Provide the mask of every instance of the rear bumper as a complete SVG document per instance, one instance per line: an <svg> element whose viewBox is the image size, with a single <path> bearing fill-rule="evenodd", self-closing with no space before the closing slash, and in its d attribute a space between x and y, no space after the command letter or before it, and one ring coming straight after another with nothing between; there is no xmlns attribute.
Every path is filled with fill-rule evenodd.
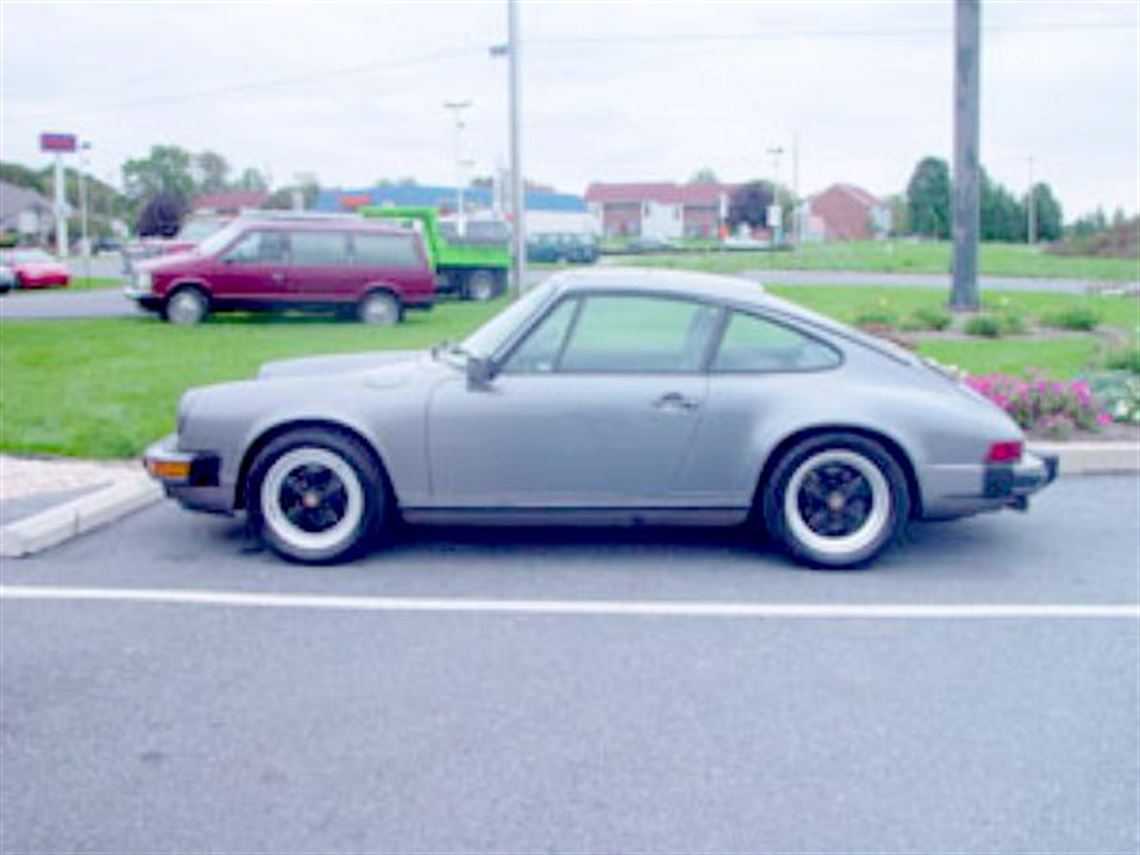
<svg viewBox="0 0 1140 855"><path fill-rule="evenodd" d="M178 436L172 433L151 445L144 454L143 463L148 473L162 484L167 496L174 498L187 508L217 513L232 513L233 490L220 483L221 459L216 453L207 451L183 451L178 448Z"/></svg>
<svg viewBox="0 0 1140 855"><path fill-rule="evenodd" d="M948 519L1007 508L1026 510L1030 497L1052 483L1060 473L1057 455L1025 453L1019 463L1012 464L935 465L924 468L919 474L922 497L922 517L928 519Z"/></svg>

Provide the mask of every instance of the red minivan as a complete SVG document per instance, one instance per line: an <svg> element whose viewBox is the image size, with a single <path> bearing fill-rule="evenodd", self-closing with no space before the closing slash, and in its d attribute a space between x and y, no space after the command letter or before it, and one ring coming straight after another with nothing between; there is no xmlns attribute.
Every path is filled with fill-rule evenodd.
<svg viewBox="0 0 1140 855"><path fill-rule="evenodd" d="M407 308L430 308L434 295L434 274L418 232L354 217L293 216L242 217L202 241L194 250L139 262L125 294L146 309L158 312L171 323L190 325L201 322L211 311L350 308L365 323L388 325L397 323Z"/></svg>

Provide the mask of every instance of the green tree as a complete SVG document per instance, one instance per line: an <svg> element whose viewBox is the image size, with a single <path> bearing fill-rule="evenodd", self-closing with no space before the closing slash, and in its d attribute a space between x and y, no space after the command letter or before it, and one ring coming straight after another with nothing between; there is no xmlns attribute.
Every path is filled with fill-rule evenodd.
<svg viewBox="0 0 1140 855"><path fill-rule="evenodd" d="M711 168L706 166L698 169L690 178L688 184L715 184L720 182L716 174Z"/></svg>
<svg viewBox="0 0 1140 855"><path fill-rule="evenodd" d="M45 187L42 180L43 174L20 164L0 162L0 180L10 184L35 190L41 194L45 193Z"/></svg>
<svg viewBox="0 0 1140 855"><path fill-rule="evenodd" d="M928 156L918 162L906 189L908 218L912 232L934 238L947 239L951 234L951 186L949 165L944 159Z"/></svg>
<svg viewBox="0 0 1140 855"><path fill-rule="evenodd" d="M1063 232L1063 212L1060 204L1054 195L1050 186L1044 182L1040 182L1034 185L1032 192L1036 225L1036 239L1044 241L1054 241L1059 239ZM1019 230L1022 235L1028 236L1028 196L1023 210L1024 223Z"/></svg>
<svg viewBox="0 0 1140 855"><path fill-rule="evenodd" d="M247 167L242 172L235 185L236 189L251 191L263 191L268 189L268 182L261 172L257 169L253 167Z"/></svg>
<svg viewBox="0 0 1140 855"><path fill-rule="evenodd" d="M886 203L891 215L891 226L889 234L893 237L909 234L911 230L909 223L909 212L906 198L903 194L895 193L886 198Z"/></svg>
<svg viewBox="0 0 1140 855"><path fill-rule="evenodd" d="M183 148L172 145L154 145L146 157L128 160L122 168L126 196L136 205L140 206L160 193L171 195L185 201L193 195L196 185L191 169L192 155Z"/></svg>
<svg viewBox="0 0 1140 855"><path fill-rule="evenodd" d="M982 167L980 185L980 236L982 241L1024 241L1026 232L1024 207L1005 186L992 180L986 170Z"/></svg>
<svg viewBox="0 0 1140 855"><path fill-rule="evenodd" d="M230 166L224 157L216 152L206 150L193 156L193 165L196 173L197 183L196 189L200 193L211 193L221 191L227 188Z"/></svg>
<svg viewBox="0 0 1140 855"><path fill-rule="evenodd" d="M772 205L777 191L770 181L756 180L742 185L733 192L729 200L728 217L728 225L734 229L741 223L745 223L752 227L768 226L767 219L767 208Z"/></svg>

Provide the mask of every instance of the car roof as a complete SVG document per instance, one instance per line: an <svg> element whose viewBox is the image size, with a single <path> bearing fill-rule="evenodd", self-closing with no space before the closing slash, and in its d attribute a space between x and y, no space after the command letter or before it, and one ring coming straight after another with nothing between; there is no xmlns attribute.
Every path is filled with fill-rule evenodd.
<svg viewBox="0 0 1140 855"><path fill-rule="evenodd" d="M417 233L414 228L404 227L394 223L361 218L339 217L319 218L308 219L304 218L262 217L254 215L244 215L233 222L244 228L263 228L271 230L310 231L342 231L405 235Z"/></svg>
<svg viewBox="0 0 1140 855"><path fill-rule="evenodd" d="M694 297L705 297L724 302L737 303L752 303L758 306L768 305L772 302L759 283L743 278L672 269L653 269L630 267L595 267L588 270L563 271L551 277L551 282L561 291L591 291L620 290Z"/></svg>

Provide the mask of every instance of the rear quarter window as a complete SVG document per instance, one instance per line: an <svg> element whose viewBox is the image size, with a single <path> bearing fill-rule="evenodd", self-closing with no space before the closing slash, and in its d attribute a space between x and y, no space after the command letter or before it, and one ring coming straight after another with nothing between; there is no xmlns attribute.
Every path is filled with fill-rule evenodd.
<svg viewBox="0 0 1140 855"><path fill-rule="evenodd" d="M366 234L355 234L354 239L356 264L360 266L391 268L418 268L423 265L416 245L416 239L410 235Z"/></svg>
<svg viewBox="0 0 1140 855"><path fill-rule="evenodd" d="M712 372L729 373L807 371L828 369L838 366L842 360L840 354L830 346L806 334L779 323L754 315L733 311L711 368Z"/></svg>

